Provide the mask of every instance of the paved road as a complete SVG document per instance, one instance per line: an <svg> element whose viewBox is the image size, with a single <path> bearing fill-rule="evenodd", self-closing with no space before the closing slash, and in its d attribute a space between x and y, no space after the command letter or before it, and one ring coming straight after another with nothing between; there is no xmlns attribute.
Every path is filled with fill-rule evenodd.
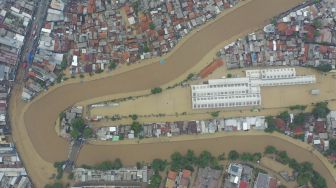
<svg viewBox="0 0 336 188"><path fill-rule="evenodd" d="M35 54L38 44L39 35L42 27L44 26L45 18L46 20L47 11L50 1L48 0L38 0L37 3L37 8L35 12L34 17L35 18L31 24L32 25L28 28L26 37L25 42L22 48L22 51L20 59L20 65L24 62L26 62L30 52L32 52L32 54ZM21 73L27 71L20 66L19 66L19 73ZM17 80L16 81L20 83L22 82L24 78L18 76Z"/></svg>

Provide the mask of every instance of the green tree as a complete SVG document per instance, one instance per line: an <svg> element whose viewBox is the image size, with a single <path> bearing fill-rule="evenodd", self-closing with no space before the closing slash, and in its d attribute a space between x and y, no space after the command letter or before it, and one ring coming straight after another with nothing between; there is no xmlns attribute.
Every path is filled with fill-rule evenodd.
<svg viewBox="0 0 336 188"><path fill-rule="evenodd" d="M43 187L45 188L64 188L63 184L59 182L57 182L53 184L48 184Z"/></svg>
<svg viewBox="0 0 336 188"><path fill-rule="evenodd" d="M149 26L150 29L153 30L156 28L155 24L154 23L150 23Z"/></svg>
<svg viewBox="0 0 336 188"><path fill-rule="evenodd" d="M162 180L162 177L158 174L156 173L155 175L151 176L150 180L150 184L146 187L151 188L159 188Z"/></svg>
<svg viewBox="0 0 336 188"><path fill-rule="evenodd" d="M288 155L286 151L279 151L278 154L278 158L279 162L281 162L283 164L288 164L290 160L290 157L289 159Z"/></svg>
<svg viewBox="0 0 336 188"><path fill-rule="evenodd" d="M290 106L289 109L292 110L300 110L304 111L307 107L306 105L292 105L294 106Z"/></svg>
<svg viewBox="0 0 336 188"><path fill-rule="evenodd" d="M159 159L155 159L152 161L152 165L151 165L153 170L156 171L164 171L167 165L167 161L166 161Z"/></svg>
<svg viewBox="0 0 336 188"><path fill-rule="evenodd" d="M317 118L325 118L330 111L328 107L328 103L326 102L321 102L317 103L313 109L313 111L312 111L316 119Z"/></svg>
<svg viewBox="0 0 336 188"><path fill-rule="evenodd" d="M322 23L321 20L317 19L316 18L313 22L314 27L317 28L321 28L322 27Z"/></svg>
<svg viewBox="0 0 336 188"><path fill-rule="evenodd" d="M267 146L265 149L264 154L272 154L277 153L277 149L273 146Z"/></svg>
<svg viewBox="0 0 336 188"><path fill-rule="evenodd" d="M53 168L63 168L63 165L66 163L63 161L59 162L54 162L53 166L55 167Z"/></svg>
<svg viewBox="0 0 336 188"><path fill-rule="evenodd" d="M310 180L311 180L311 176L309 174L305 173L300 173L302 174L299 174L297 178L297 182L300 186L305 185L307 185Z"/></svg>
<svg viewBox="0 0 336 188"><path fill-rule="evenodd" d="M237 160L239 157L239 153L237 151L233 150L231 150L228 155L228 159L231 160Z"/></svg>
<svg viewBox="0 0 336 188"><path fill-rule="evenodd" d="M68 64L66 58L63 58L63 59L60 66L61 70L65 70L67 68Z"/></svg>
<svg viewBox="0 0 336 188"><path fill-rule="evenodd" d="M192 165L196 163L197 159L196 155L195 155L194 151L190 150L188 150L185 157L188 162Z"/></svg>
<svg viewBox="0 0 336 188"><path fill-rule="evenodd" d="M145 53L149 52L150 50L147 43L144 43L143 50Z"/></svg>
<svg viewBox="0 0 336 188"><path fill-rule="evenodd" d="M199 156L198 161L198 165L202 168L206 168L204 167L209 166L210 163L213 159L214 161L213 157L210 152L206 151L203 151Z"/></svg>
<svg viewBox="0 0 336 188"><path fill-rule="evenodd" d="M227 78L232 78L232 74L230 73L228 73L227 76Z"/></svg>
<svg viewBox="0 0 336 188"><path fill-rule="evenodd" d="M85 124L84 119L82 118L76 118L72 120L71 124L72 128L78 130L80 132L82 132L84 130Z"/></svg>
<svg viewBox="0 0 336 188"><path fill-rule="evenodd" d="M151 89L151 93L153 94L157 94L162 92L162 88L158 87L154 87L156 88Z"/></svg>
<svg viewBox="0 0 336 188"><path fill-rule="evenodd" d="M120 159L118 158L113 161L114 162L109 161L105 161L101 163L96 164L94 167L96 170L106 171L110 170L119 169L123 167L123 165Z"/></svg>
<svg viewBox="0 0 336 188"><path fill-rule="evenodd" d="M108 67L109 70L113 70L116 69L117 65L115 62L116 61L110 61Z"/></svg>
<svg viewBox="0 0 336 188"><path fill-rule="evenodd" d="M290 120L290 113L289 115L288 111L283 111L285 112L280 113L278 117L279 118L283 120L288 123Z"/></svg>
<svg viewBox="0 0 336 188"><path fill-rule="evenodd" d="M289 162L289 167L293 169L298 172L302 172L302 169L300 163L299 163L294 159L290 159Z"/></svg>
<svg viewBox="0 0 336 188"><path fill-rule="evenodd" d="M123 167L122 161L118 158L114 160L114 169L119 169Z"/></svg>
<svg viewBox="0 0 336 188"><path fill-rule="evenodd" d="M131 115L130 116L133 121L135 121L139 118L138 117L136 114L133 114Z"/></svg>
<svg viewBox="0 0 336 188"><path fill-rule="evenodd" d="M245 152L240 155L240 160L243 161L251 161L252 163L253 159L253 155L249 153Z"/></svg>
<svg viewBox="0 0 336 188"><path fill-rule="evenodd" d="M138 170L143 168L143 163L139 162L138 163L137 161L136 166Z"/></svg>
<svg viewBox="0 0 336 188"><path fill-rule="evenodd" d="M61 120L66 117L66 116L65 112L61 112L59 115L59 117Z"/></svg>
<svg viewBox="0 0 336 188"><path fill-rule="evenodd" d="M259 153L254 153L253 156L253 162L255 162L260 161L260 160L262 156L262 154L258 152Z"/></svg>
<svg viewBox="0 0 336 188"><path fill-rule="evenodd" d="M325 179L317 172L315 171L313 171L313 177L311 179L311 183L314 188L326 188L327 186Z"/></svg>
<svg viewBox="0 0 336 188"><path fill-rule="evenodd" d="M305 115L302 113L300 113L294 116L294 120L293 121L295 125L302 125L304 123L305 119Z"/></svg>
<svg viewBox="0 0 336 188"><path fill-rule="evenodd" d="M191 80L195 75L194 73L190 73L187 77L186 81L187 80Z"/></svg>
<svg viewBox="0 0 336 188"><path fill-rule="evenodd" d="M218 111L214 111L216 112L211 112L211 116L215 118L217 118L218 117L220 112Z"/></svg>
<svg viewBox="0 0 336 188"><path fill-rule="evenodd" d="M72 129L70 133L71 137L74 139L78 139L79 138L81 134L80 133L77 129Z"/></svg>
<svg viewBox="0 0 336 188"><path fill-rule="evenodd" d="M131 126L131 130L133 130L135 135L135 136L139 136L139 135L142 130L143 129L141 124L138 122L134 121Z"/></svg>
<svg viewBox="0 0 336 188"><path fill-rule="evenodd" d="M265 132L274 132L276 129L275 121L273 117L274 116L268 116L265 118L267 125L267 129L266 127Z"/></svg>
<svg viewBox="0 0 336 188"><path fill-rule="evenodd" d="M218 157L218 160L222 161L226 159L225 157L225 153L221 153Z"/></svg>
<svg viewBox="0 0 336 188"><path fill-rule="evenodd" d="M329 142L329 146L328 153L336 153L336 139L334 138L332 139L330 139Z"/></svg>
<svg viewBox="0 0 336 188"><path fill-rule="evenodd" d="M91 138L93 134L93 130L91 128L87 127L85 128L84 129L83 134L84 138Z"/></svg>
<svg viewBox="0 0 336 188"><path fill-rule="evenodd" d="M328 72L332 70L332 68L331 64L325 63L321 64L320 63L318 67L317 68L318 70L324 72Z"/></svg>
<svg viewBox="0 0 336 188"><path fill-rule="evenodd" d="M177 171L181 169L183 165L182 166L183 156L181 155L182 154L178 152L174 152L171 156L171 169L175 170L176 171Z"/></svg>

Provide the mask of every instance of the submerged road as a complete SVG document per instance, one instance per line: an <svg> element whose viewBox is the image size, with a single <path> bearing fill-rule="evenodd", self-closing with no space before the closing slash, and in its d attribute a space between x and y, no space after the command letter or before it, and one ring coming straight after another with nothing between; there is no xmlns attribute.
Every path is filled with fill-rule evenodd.
<svg viewBox="0 0 336 188"><path fill-rule="evenodd" d="M54 126L57 117L61 111L78 102L89 99L113 94L137 91L159 86L177 78L194 66L210 51L219 44L235 36L240 33L245 32L257 26L262 25L278 14L289 9L302 2L302 0L251 0L251 1L219 18L209 25L192 36L169 56L165 59L166 63L162 65L158 62L133 70L117 75L92 81L65 85L54 89L46 94L37 98L22 109L16 106L18 122L14 126L13 133L21 155L25 163L34 163L35 156L51 163L57 161L65 160L67 157L67 142L63 139L57 136ZM126 147L122 145L116 146L105 146L85 145L79 155L79 162L94 163L101 159L112 159L119 156L124 158L129 163L135 163L137 159L133 157L131 161L127 159L127 155L136 155L140 153L147 153L147 158L142 154L138 159L145 160L150 160L164 149L160 145L152 144L153 148L149 147ZM336 184L331 175L322 162L317 159L314 155L306 151L306 154L317 169L327 180L329 186L336 187ZM298 147L283 140L277 140L284 149L289 150L289 155L301 159L302 152ZM255 138L251 137L250 139L244 141L244 147L240 148L239 143L231 142L226 143L238 150L243 150L248 147L251 150L259 150L254 143ZM191 148L192 145L206 140L201 141L168 143L170 149L166 151L169 151L176 149ZM259 136L259 143L273 143L271 136ZM34 169L30 169L28 164L28 173L38 169L40 164L35 164ZM200 145L203 149L208 149L212 145ZM13 95L13 100L19 100L17 95ZM29 136L29 139L22 141L19 139ZM39 174L40 178L45 174ZM41 171L45 168L41 166Z"/></svg>

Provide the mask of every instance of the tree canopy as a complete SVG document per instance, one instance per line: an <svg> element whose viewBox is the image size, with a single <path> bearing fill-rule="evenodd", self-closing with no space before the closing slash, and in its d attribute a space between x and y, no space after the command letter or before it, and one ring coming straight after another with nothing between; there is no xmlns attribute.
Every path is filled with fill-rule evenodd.
<svg viewBox="0 0 336 188"><path fill-rule="evenodd" d="M154 159L151 164L153 170L156 171L164 171L167 165L167 161L166 161L159 159Z"/></svg>
<svg viewBox="0 0 336 188"><path fill-rule="evenodd" d="M152 94L157 94L162 92L162 88L158 87L154 87L156 88L152 88L151 91Z"/></svg>
<svg viewBox="0 0 336 188"><path fill-rule="evenodd" d="M267 146L265 149L264 154L273 154L277 152L277 149L273 146Z"/></svg>
<svg viewBox="0 0 336 188"><path fill-rule="evenodd" d="M113 161L105 161L101 163L96 164L94 167L94 169L104 171L119 169L123 167L123 165L120 159L118 158Z"/></svg>
<svg viewBox="0 0 336 188"><path fill-rule="evenodd" d="M328 72L332 70L332 68L331 64L325 63L324 64L320 64L317 68L318 70L324 72Z"/></svg>
<svg viewBox="0 0 336 188"><path fill-rule="evenodd" d="M313 111L312 111L314 116L316 117L314 118L325 118L330 111L328 107L328 103L326 102L320 102L318 103L317 103L313 109Z"/></svg>
<svg viewBox="0 0 336 188"><path fill-rule="evenodd" d="M235 150L231 150L228 155L228 159L231 160L235 160L239 159L239 153L236 151Z"/></svg>

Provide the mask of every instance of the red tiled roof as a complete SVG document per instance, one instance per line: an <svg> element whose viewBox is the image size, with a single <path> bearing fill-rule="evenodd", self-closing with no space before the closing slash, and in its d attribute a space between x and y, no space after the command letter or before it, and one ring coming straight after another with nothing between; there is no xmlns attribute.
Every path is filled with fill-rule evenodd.
<svg viewBox="0 0 336 188"><path fill-rule="evenodd" d="M182 177L189 178L191 175L191 171L189 170L184 169L183 172L183 173Z"/></svg>
<svg viewBox="0 0 336 188"><path fill-rule="evenodd" d="M200 75L203 78L207 77L210 74L219 67L223 65L224 64L223 60L215 60L213 63L201 70Z"/></svg>
<svg viewBox="0 0 336 188"><path fill-rule="evenodd" d="M168 173L167 178L173 180L175 180L177 176L177 172L171 171L171 169Z"/></svg>
<svg viewBox="0 0 336 188"><path fill-rule="evenodd" d="M304 30L307 31L307 38L311 40L314 39L314 33L316 29L315 28L313 25L304 25Z"/></svg>
<svg viewBox="0 0 336 188"><path fill-rule="evenodd" d="M249 186L248 182L244 181L241 181L239 185L239 188L248 188Z"/></svg>
<svg viewBox="0 0 336 188"><path fill-rule="evenodd" d="M286 23L282 22L280 23L278 23L277 28L278 31L282 33L285 33L288 28L288 25Z"/></svg>
<svg viewBox="0 0 336 188"><path fill-rule="evenodd" d="M318 133L325 133L326 132L325 123L324 121L316 121L315 124L315 132Z"/></svg>
<svg viewBox="0 0 336 188"><path fill-rule="evenodd" d="M294 131L295 133L295 135L300 135L304 134L304 131L302 127L296 127Z"/></svg>
<svg viewBox="0 0 336 188"><path fill-rule="evenodd" d="M320 48L320 53L324 53L323 54L328 52L328 47L326 46L321 45Z"/></svg>
<svg viewBox="0 0 336 188"><path fill-rule="evenodd" d="M295 31L295 27L291 27L287 29L285 33L287 36L293 35L293 34Z"/></svg>
<svg viewBox="0 0 336 188"><path fill-rule="evenodd" d="M269 182L269 188L276 188L277 186L277 180L275 178L271 178Z"/></svg>
<svg viewBox="0 0 336 188"><path fill-rule="evenodd" d="M275 124L277 128L283 131L285 130L286 125L285 121L279 118L276 118L275 120Z"/></svg>

